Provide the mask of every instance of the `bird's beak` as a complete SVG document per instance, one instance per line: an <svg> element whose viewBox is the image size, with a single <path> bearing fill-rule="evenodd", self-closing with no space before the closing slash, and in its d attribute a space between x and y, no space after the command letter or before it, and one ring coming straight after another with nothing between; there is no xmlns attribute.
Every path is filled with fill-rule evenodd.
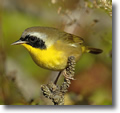
<svg viewBox="0 0 120 113"><path fill-rule="evenodd" d="M25 41L23 41L19 40L15 42L10 45L16 45L28 43Z"/></svg>

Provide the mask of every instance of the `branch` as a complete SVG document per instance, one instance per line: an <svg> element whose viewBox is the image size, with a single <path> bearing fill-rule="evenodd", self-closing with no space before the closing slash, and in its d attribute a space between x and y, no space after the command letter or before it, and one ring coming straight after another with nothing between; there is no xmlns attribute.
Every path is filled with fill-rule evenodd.
<svg viewBox="0 0 120 113"><path fill-rule="evenodd" d="M56 105L64 105L64 97L65 93L69 90L66 90L70 87L71 81L72 80L74 80L73 76L74 77L75 66L76 62L75 64L75 58L72 56L71 55L68 59L67 66L62 72L61 74L64 75L64 80L61 86L59 86L55 84L52 82L51 82L46 85L42 85L41 88L42 91L44 96L49 99L51 99L55 106Z"/></svg>

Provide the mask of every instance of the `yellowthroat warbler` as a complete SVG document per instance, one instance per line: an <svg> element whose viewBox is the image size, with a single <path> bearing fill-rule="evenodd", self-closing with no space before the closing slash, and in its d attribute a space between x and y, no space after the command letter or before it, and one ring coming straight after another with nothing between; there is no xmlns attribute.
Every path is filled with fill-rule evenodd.
<svg viewBox="0 0 120 113"><path fill-rule="evenodd" d="M27 28L23 33L20 39L12 44L12 45L16 45L20 44L24 46L27 49L35 63L39 66L43 68L49 69L52 70L63 70L67 65L67 61L69 56L74 56L76 61L77 62L82 54L82 53L86 52L90 53L97 54L101 53L103 51L100 49L92 48L84 45L84 41L83 38L80 37L72 34L61 31L55 28L49 27L30 27L32 28Z"/></svg>

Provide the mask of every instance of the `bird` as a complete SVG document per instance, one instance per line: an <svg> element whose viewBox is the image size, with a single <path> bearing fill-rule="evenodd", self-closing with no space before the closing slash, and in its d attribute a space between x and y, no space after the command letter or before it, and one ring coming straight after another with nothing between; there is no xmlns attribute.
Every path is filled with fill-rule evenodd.
<svg viewBox="0 0 120 113"><path fill-rule="evenodd" d="M20 38L20 39L10 45L21 45L25 47L27 49L31 56L34 62L40 67L51 70L56 71L60 71L65 69L67 65L68 58L69 56L73 56L75 57L75 61L78 62L80 58L83 53L88 53L97 54L102 53L103 50L101 49L90 47L85 45L84 39L79 36L74 35L58 29L56 28L51 27L47 27L35 26L36 27L32 27L25 29Z"/></svg>

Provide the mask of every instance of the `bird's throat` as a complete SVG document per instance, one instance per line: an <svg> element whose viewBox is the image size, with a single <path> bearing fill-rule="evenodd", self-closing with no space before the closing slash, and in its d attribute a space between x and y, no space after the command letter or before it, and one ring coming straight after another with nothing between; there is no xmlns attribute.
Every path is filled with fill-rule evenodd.
<svg viewBox="0 0 120 113"><path fill-rule="evenodd" d="M29 52L31 56L34 61L38 66L52 70L61 70L65 68L67 64L67 58L65 56L63 51L60 51L56 50L54 46L52 46L44 50L42 50L39 48L35 48L27 44L22 44Z"/></svg>

